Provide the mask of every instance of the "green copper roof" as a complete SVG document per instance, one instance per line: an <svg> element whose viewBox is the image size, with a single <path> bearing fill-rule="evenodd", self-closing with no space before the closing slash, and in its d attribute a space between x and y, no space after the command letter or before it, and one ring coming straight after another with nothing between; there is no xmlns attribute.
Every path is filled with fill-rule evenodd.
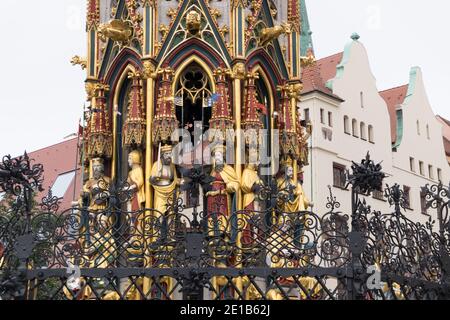
<svg viewBox="0 0 450 320"><path fill-rule="evenodd" d="M301 56L306 56L308 49L311 48L313 49L312 32L310 26L307 9L306 6L306 1L304 0L300 0L301 23L301 46L300 50L301 52Z"/></svg>
<svg viewBox="0 0 450 320"><path fill-rule="evenodd" d="M406 107L409 103L416 91L417 79L417 74L420 68L416 67L412 67L410 71L410 75L407 93L405 98L402 104L401 103L401 108ZM396 141L393 145L393 149L397 149L400 146L403 139L403 131L404 127L403 114L403 109L397 109L397 137Z"/></svg>

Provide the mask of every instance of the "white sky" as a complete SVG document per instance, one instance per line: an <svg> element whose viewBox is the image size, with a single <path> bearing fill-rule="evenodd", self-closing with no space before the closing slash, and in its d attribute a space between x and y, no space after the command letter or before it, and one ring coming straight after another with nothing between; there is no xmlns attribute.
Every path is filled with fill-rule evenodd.
<svg viewBox="0 0 450 320"><path fill-rule="evenodd" d="M72 67L69 62L74 54L85 56L86 46L86 36L84 30L86 0L2 0L2 9L5 13L0 21L2 33L2 48L0 58L2 76L0 80L0 156L4 154L18 155L26 149L31 151L62 141L64 137L76 131L85 97L84 85L85 73L78 67ZM407 83L411 66L418 66L422 68L430 100L435 112L450 119L450 106L446 98L450 81L450 42L447 34L450 29L450 20L447 16L450 11L450 0L430 0L426 2L415 0L307 0L309 14L316 54L322 57L342 51L352 32L358 32L368 52L372 68L380 90Z"/></svg>

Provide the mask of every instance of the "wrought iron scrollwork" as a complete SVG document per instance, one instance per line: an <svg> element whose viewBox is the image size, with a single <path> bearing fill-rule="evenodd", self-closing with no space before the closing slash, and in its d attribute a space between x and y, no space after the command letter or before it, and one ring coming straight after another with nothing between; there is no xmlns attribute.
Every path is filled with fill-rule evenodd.
<svg viewBox="0 0 450 320"><path fill-rule="evenodd" d="M40 164L33 164L27 153L14 159L10 155L4 156L0 165L0 190L7 193L11 193L16 196L20 196L24 188L27 188L31 190L37 190L42 191L43 173L43 166Z"/></svg>
<svg viewBox="0 0 450 320"><path fill-rule="evenodd" d="M61 212L56 198L50 192L33 212L26 212L22 191L8 207L8 214L0 215L0 296L5 299L44 297L54 299L201 299L206 289L213 299L430 299L448 298L449 272L448 189L442 185L424 187L429 209L438 210L437 221L430 219L425 223L412 222L404 213L405 199L399 185L387 186L385 196L393 209L391 213L376 211L365 201L365 196L381 188L384 172L368 157L359 164L354 164L348 181L352 188L353 209L350 215L341 211L341 207L330 186L326 212L301 211L284 212L284 202L292 200L292 188L280 189L274 177L258 189L256 197L264 204L260 211L244 210L225 213L220 202L207 210L200 208L200 187L207 193L211 179L200 166L182 172L186 183L170 197L165 213L149 208L130 212L128 204L135 192L126 182L99 183L93 199L85 199L77 206ZM381 274L381 287L372 290L365 285L366 271L375 265ZM194 199L194 208L185 207L180 191L188 191ZM73 283L66 271L74 266L81 267L80 278ZM32 182L16 187L9 183L8 192L13 195L21 188L32 186ZM30 285L23 291L25 281Z"/></svg>

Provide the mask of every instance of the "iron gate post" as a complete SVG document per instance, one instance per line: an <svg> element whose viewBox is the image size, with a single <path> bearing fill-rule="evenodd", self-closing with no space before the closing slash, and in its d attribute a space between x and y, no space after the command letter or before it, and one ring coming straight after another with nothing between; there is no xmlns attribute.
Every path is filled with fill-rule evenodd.
<svg viewBox="0 0 450 320"><path fill-rule="evenodd" d="M184 275L183 284L183 300L204 300L203 291L204 285L207 281L206 276L204 272L199 272L197 268L201 258L203 245L203 234L198 231L195 231L186 233L186 259L189 263L188 264L189 271L187 275Z"/></svg>

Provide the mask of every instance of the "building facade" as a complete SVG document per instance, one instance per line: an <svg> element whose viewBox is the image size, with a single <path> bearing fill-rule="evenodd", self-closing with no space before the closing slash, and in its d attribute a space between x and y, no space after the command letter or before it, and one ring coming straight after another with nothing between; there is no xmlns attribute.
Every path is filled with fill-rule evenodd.
<svg viewBox="0 0 450 320"><path fill-rule="evenodd" d="M390 185L398 183L403 191L409 208L407 214L414 220L423 222L428 219L425 200L420 188L426 185L449 181L450 175L448 160L448 144L445 135L448 131L448 123L445 119L435 116L428 100L420 68L415 67L410 70L410 79L408 84L380 92L376 84L376 80L371 71L366 49L360 41L358 35L354 34L342 53L318 60L316 65L306 68L302 76L305 89L302 94L301 111L305 117L311 119L314 127L311 143L311 166L305 172L305 191L309 192L319 211L328 212L324 205L329 194L325 186L332 186L335 194L341 202L342 212L351 212L351 204L349 191L345 189L344 171L349 169L353 161L363 158L368 151L377 162L382 162L383 169L389 177L384 181ZM373 207L386 213L392 210L380 191L365 199Z"/></svg>

